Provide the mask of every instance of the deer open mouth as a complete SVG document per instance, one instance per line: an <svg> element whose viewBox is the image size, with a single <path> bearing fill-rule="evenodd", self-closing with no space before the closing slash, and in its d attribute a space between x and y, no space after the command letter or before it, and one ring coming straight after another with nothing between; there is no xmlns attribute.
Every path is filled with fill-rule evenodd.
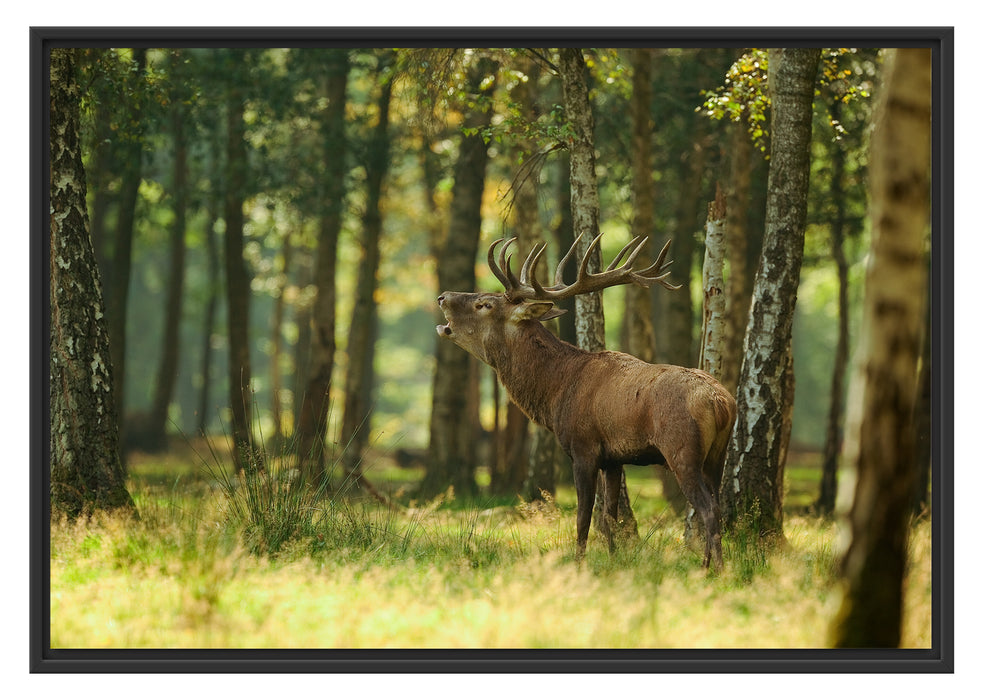
<svg viewBox="0 0 983 700"><path fill-rule="evenodd" d="M443 294L437 298L438 305L443 313L447 322L446 324L437 325L436 328L438 335L450 337L453 333L451 326L451 321L445 308L444 310L444 305L445 295Z"/></svg>

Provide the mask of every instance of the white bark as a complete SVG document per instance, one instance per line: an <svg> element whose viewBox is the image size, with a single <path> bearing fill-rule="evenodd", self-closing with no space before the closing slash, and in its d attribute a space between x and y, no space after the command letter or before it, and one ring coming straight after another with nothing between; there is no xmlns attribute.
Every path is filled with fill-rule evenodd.
<svg viewBox="0 0 983 700"><path fill-rule="evenodd" d="M871 201L872 237L858 356L848 404L844 456L844 482L840 492L845 503L853 496L848 520L850 545L842 563L847 587L833 637L838 647L874 646L889 647L900 644L907 534L916 461L913 415L918 385L918 367L926 291L925 245L929 209L929 181L931 162L931 53L929 49L899 49L889 52L884 83L885 97L871 143Z"/></svg>
<svg viewBox="0 0 983 700"><path fill-rule="evenodd" d="M723 293L724 287L723 268L726 257L726 210L725 200L722 193L718 191L717 199L709 205L706 225L705 256L703 267L703 292L704 296L703 323L699 366L720 381L725 371L722 365L726 353L727 331L726 298Z"/></svg>
<svg viewBox="0 0 983 700"><path fill-rule="evenodd" d="M760 266L755 278L738 389L738 415L729 447L721 490L721 509L727 524L734 525L745 514L751 514L759 533L782 537L784 460L792 402L792 374L791 353L792 325L803 252L810 167L810 149L814 87L820 53L818 49L788 49L773 52L768 77L772 94L772 149L769 169L766 225Z"/></svg>

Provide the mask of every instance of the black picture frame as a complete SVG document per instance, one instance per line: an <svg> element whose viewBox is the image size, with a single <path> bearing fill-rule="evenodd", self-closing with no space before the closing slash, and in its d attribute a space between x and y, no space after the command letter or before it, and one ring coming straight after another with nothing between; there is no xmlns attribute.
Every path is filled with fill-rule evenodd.
<svg viewBox="0 0 983 700"><path fill-rule="evenodd" d="M948 673L953 671L953 263L953 67L953 27L773 27L763 28L663 27L444 27L440 28L332 27L231 28L221 27L35 27L30 29L30 342L31 346L30 521L30 670L34 673L268 673L272 672L391 673L709 673ZM507 47L534 44L556 46L669 46L677 47L858 46L929 47L933 50L933 169L932 190L933 446L932 648L927 650L604 650L218 650L71 650L50 648L49 624L48 457L47 369L48 365L47 282L48 236L43 235L47 198L47 55L51 48L71 46L184 47L419 47L444 46Z"/></svg>

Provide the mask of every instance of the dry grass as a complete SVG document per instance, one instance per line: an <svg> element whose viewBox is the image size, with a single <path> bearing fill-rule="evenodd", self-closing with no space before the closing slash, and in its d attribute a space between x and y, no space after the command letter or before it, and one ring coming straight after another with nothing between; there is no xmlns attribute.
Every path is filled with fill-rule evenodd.
<svg viewBox="0 0 983 700"><path fill-rule="evenodd" d="M569 506L521 513L514 509L422 508L398 515L366 504L327 506L310 532L287 542L271 560L243 544L241 524L230 521L224 495L218 491L180 503L151 489L139 494L143 521L135 526L108 519L86 524L54 524L51 533L51 643L54 648L732 648L824 648L827 626L837 608L834 547L836 527L798 516L787 521L788 547L760 557L730 543L724 553L730 563L723 574L709 577L699 568L699 557L683 545L681 527L665 515L644 516L639 524L644 540L609 557L601 541L592 540L583 566L572 562L574 517ZM905 647L931 646L930 528L923 523L913 534L904 635Z"/></svg>

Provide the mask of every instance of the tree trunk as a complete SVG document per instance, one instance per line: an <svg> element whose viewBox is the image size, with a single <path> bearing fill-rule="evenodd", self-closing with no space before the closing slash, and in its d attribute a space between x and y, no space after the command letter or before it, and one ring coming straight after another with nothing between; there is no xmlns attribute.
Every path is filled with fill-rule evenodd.
<svg viewBox="0 0 983 700"><path fill-rule="evenodd" d="M749 311L748 279L750 275L748 257L748 217L749 213L752 167L751 162L752 150L746 118L731 126L730 147L730 184L726 195L728 204L726 238L730 274L726 282L726 297L728 306L725 356L723 360L721 381L732 394L736 394L743 353L743 344Z"/></svg>
<svg viewBox="0 0 983 700"><path fill-rule="evenodd" d="M170 249L170 268L165 308L163 312L164 322L162 352L150 414L147 435L149 446L155 449L166 448L168 411L177 375L180 344L180 326L184 284L186 248L185 235L187 212L187 140L184 126L187 115L183 109L176 108L173 115L174 160L173 183L174 218L171 231Z"/></svg>
<svg viewBox="0 0 983 700"><path fill-rule="evenodd" d="M631 237L648 237L649 241L636 260L636 268L643 269L653 261L649 252L655 237L655 190L653 178L651 101L652 97L652 49L639 49L631 52L631 64L633 69L631 102L632 144L631 184L633 205L632 210ZM655 362L656 339L652 315L652 291L637 285L628 285L625 289L624 341L623 346L624 351L647 362Z"/></svg>
<svg viewBox="0 0 983 700"><path fill-rule="evenodd" d="M581 49L559 49L559 64L567 119L575 134L569 146L570 157L571 208L574 234L583 236L578 247L578 259L583 260L590 244L599 234L599 200L596 177L594 147L594 121L589 100L586 65ZM577 345L593 353L604 349L605 339L603 305L600 292L575 296ZM637 525L628 495L623 471L618 506L618 527L620 534L637 537ZM602 516L606 485L604 479L597 479L595 510L597 527L602 532L608 532L607 518ZM600 250L596 248L587 267L590 272L598 272L600 268Z"/></svg>
<svg viewBox="0 0 983 700"><path fill-rule="evenodd" d="M243 209L245 196L247 163L244 116L244 97L240 87L234 84L230 89L227 100L226 165L224 216L225 220L225 267L227 290L227 328L229 352L228 372L229 402L232 415L232 451L236 472L250 470L255 466L251 422L251 373L249 343L250 278L243 255L244 216Z"/></svg>
<svg viewBox="0 0 983 700"><path fill-rule="evenodd" d="M141 116L137 113L127 118L138 126L125 135L120 162L121 169L120 174L121 185L114 238L110 280L107 285L108 296L106 300L107 323L115 385L114 389L116 412L119 421L120 443L126 444L125 378L126 338L126 325L131 269L133 237L136 205L141 180L143 143L142 138ZM134 74L142 80L146 61L146 49L133 49ZM121 458L125 472L125 455L121 454ZM140 90L143 86L136 86L133 90Z"/></svg>
<svg viewBox="0 0 983 700"><path fill-rule="evenodd" d="M213 350L212 345L220 294L222 287L218 244L215 228L224 197L223 192L210 192L208 200L208 218L204 232L206 253L207 285L207 297L202 325L200 378L201 382L198 413L198 433L204 435L207 429L212 409L210 395ZM212 166L215 172L219 172L220 164L220 142L212 136Z"/></svg>
<svg viewBox="0 0 983 700"><path fill-rule="evenodd" d="M382 80L377 105L378 119L367 156L366 167L366 199L363 220L362 255L359 265L356 290L348 341L348 358L341 440L344 449L343 462L347 481L353 480L356 484L361 476L361 459L371 431L372 389L374 378L374 362L378 320L378 312L375 300L380 253L379 243L382 230L381 200L390 159L389 112L394 74L391 70L389 56L379 56L378 78Z"/></svg>
<svg viewBox="0 0 983 700"><path fill-rule="evenodd" d="M727 344L727 312L724 291L723 267L726 256L726 197L718 184L715 201L709 203L706 226L705 253L702 272L703 306L703 319L700 340L700 353L698 367L720 381L724 370L724 360ZM687 542L693 542L705 536L705 527L700 518L695 517L696 511L687 503L685 507L686 515L686 526L685 533ZM714 495L719 494L720 484L712 484Z"/></svg>
<svg viewBox="0 0 983 700"><path fill-rule="evenodd" d="M557 205L558 215L555 229L553 233L558 254L562 255L564 251L568 251L572 246L576 237L573 226L570 175L570 155L565 149L559 153L558 162L558 180ZM568 312L558 318L559 337L563 340L572 344L576 344L576 308L575 299L567 299L559 302L556 306Z"/></svg>
<svg viewBox="0 0 983 700"><path fill-rule="evenodd" d="M480 131L491 123L492 111L480 98L491 92L492 85L482 85L497 72L497 64L482 57L468 68L467 90L475 105L464 114L463 126L467 131L461 136L457 161L454 166L454 184L447 235L437 265L439 290L470 290L475 288L475 263L481 230L481 207L484 190L488 147ZM441 493L451 484L459 495L470 497L478 492L474 477L476 429L469 408L474 409L474 401L469 402L469 388L473 386L472 373L478 369L469 354L452 343L437 342L427 471L421 486L421 492L426 495Z"/></svg>
<svg viewBox="0 0 983 700"><path fill-rule="evenodd" d="M544 427L534 423L530 425L529 444L528 473L520 491L527 501L542 499L544 492L552 496L556 493L556 467L558 448L558 443L554 434Z"/></svg>
<svg viewBox="0 0 983 700"><path fill-rule="evenodd" d="M838 287L838 332L830 393L819 496L815 507L821 515L828 516L834 513L837 496L837 476L841 442L841 415L844 391L844 377L849 359L849 267L843 247L845 234L845 195L844 190L845 150L834 143L832 157L831 191L830 195L835 208L835 215L831 228L831 249L837 271ZM840 102L834 100L830 106L831 118L839 121Z"/></svg>
<svg viewBox="0 0 983 700"><path fill-rule="evenodd" d="M706 150L705 137L698 133L694 139L691 151L684 154L685 172L682 179L682 186L676 197L671 253L673 261L673 281L681 287L677 292L659 296L661 314L664 318L664 331L657 335L664 340L658 345L659 355L665 363L688 367L693 366L696 360L694 338L694 313L691 290L691 276L696 250L696 236L705 223L705 201L702 184L706 165ZM696 127L703 130L703 122L697 122Z"/></svg>
<svg viewBox="0 0 983 700"><path fill-rule="evenodd" d="M526 484L533 476L530 461L537 458L530 453L534 442L531 438L532 434L545 429L531 421L512 401L507 399L504 426L498 428L499 435L494 450L497 459L493 462L492 493L508 495L533 490L537 499L543 484ZM516 258L524 260L531 250L544 239L539 215L539 169L529 166L525 156L536 149L536 143L530 139L519 139L512 147L510 156L514 172L511 186L512 200L508 209L514 234L518 239L515 251ZM522 118L532 123L536 118L537 85L540 73L538 65L531 56L523 55L523 62L518 67L530 78L512 88L512 98L522 111ZM542 439L534 443L541 449L548 450L548 443ZM548 455L543 452L537 459L543 459Z"/></svg>
<svg viewBox="0 0 983 700"><path fill-rule="evenodd" d="M653 75L653 49L640 49L630 53L633 70L631 103L632 135L632 168L631 173L632 203L631 237L648 236L650 241L639 255L637 265L641 269L653 261L649 252L657 240L655 218L655 185L653 179L653 126L651 112ZM652 290L630 284L625 290L625 313L623 325L623 350L647 362L654 363L658 361L659 342L655 330ZM664 497L678 515L684 515L688 504L671 472L664 465L655 467L655 476L660 480ZM663 308L669 303L663 298Z"/></svg>
<svg viewBox="0 0 983 700"><path fill-rule="evenodd" d="M84 171L79 144L79 95L73 50L54 48L50 56L50 270L49 290L50 296L50 501L52 517L65 515L72 519L101 509L137 514L125 484L125 477L119 457L119 439L113 390L113 371L99 275L89 235Z"/></svg>
<svg viewBox="0 0 983 700"><path fill-rule="evenodd" d="M673 204L668 234L655 243L659 249L668 238L672 240L670 255L673 260L673 281L682 288L672 294L660 294L655 297L657 350L657 361L691 368L697 360L698 343L694 342L694 312L691 290L692 273L698 235L705 225L706 207L706 195L704 186L708 149L708 141L706 120L688 120L691 134L686 147L671 154L678 160L678 185L669 201Z"/></svg>
<svg viewBox="0 0 983 700"><path fill-rule="evenodd" d="M299 441L300 432L299 421L302 414L307 380L310 375L311 336L312 316L311 310L312 302L309 294L301 294L293 306L294 321L297 328L297 338L294 348L293 375L292 380L293 401L291 406L292 416L292 434L295 439L294 444ZM296 271L298 289L305 290L313 286L314 253L304 248L298 248Z"/></svg>
<svg viewBox="0 0 983 700"><path fill-rule="evenodd" d="M721 492L721 508L724 521L728 527L744 526L760 535L782 538L784 461L791 404L791 332L803 251L809 176L813 94L820 53L818 49L790 49L773 52L769 77L772 96L772 148L768 190L767 218L762 259L756 278L737 397L737 420L728 449Z"/></svg>
<svg viewBox="0 0 983 700"><path fill-rule="evenodd" d="M329 53L326 93L328 100L323 125L326 171L323 177L325 190L319 225L317 260L314 275L316 294L311 312L311 346L308 373L297 428L297 445L301 479L314 489L327 486L328 476L325 459L325 444L334 358L336 348L335 323L337 243L341 228L345 193L344 185L346 172L345 99L350 66L347 51L339 50Z"/></svg>
<svg viewBox="0 0 983 700"><path fill-rule="evenodd" d="M723 263L726 257L726 200L722 191L718 186L716 200L709 205L706 227L705 254L703 269L703 317L699 364L699 368L709 373L719 381L724 373L723 361L727 338L726 320L727 316L726 301L724 294Z"/></svg>
<svg viewBox="0 0 983 700"><path fill-rule="evenodd" d="M567 120L575 135L569 145L572 228L575 236L581 236L576 257L582 261L591 243L599 234L599 199L596 177L594 137L594 121L589 100L586 65L580 49L560 49L559 54L559 65L562 81ZM605 346L604 315L601 292L593 292L575 296L577 345L590 352L602 351ZM600 268L600 252L599 247L592 253L588 266L589 272L598 272Z"/></svg>
<svg viewBox="0 0 983 700"><path fill-rule="evenodd" d="M912 499L913 515L920 516L931 510L932 396L932 379L931 375L932 339L931 305L930 299L926 301L921 355L919 361L919 385L918 398L915 410L915 419L917 471Z"/></svg>
<svg viewBox="0 0 983 700"><path fill-rule="evenodd" d="M283 403L281 395L283 388L283 376L281 370L281 357L283 353L283 326L286 310L286 291L288 286L292 254L292 242L289 230L283 237L281 248L282 263L274 301L273 317L271 323L272 346L270 356L270 375L273 425L273 439L280 452L284 442L283 417Z"/></svg>
<svg viewBox="0 0 983 700"><path fill-rule="evenodd" d="M870 179L872 238L856 373L850 396L843 467L856 472L849 517L850 543L843 559L845 594L831 633L835 647L896 647L900 643L911 489L916 470L916 440L913 422L927 277L924 259L929 212L931 155L931 53L929 49L890 49L885 70L883 99L870 148Z"/></svg>
<svg viewBox="0 0 983 700"><path fill-rule="evenodd" d="M112 263L112 246L107 229L107 215L115 198L109 185L115 174L116 166L113 160L112 137L112 119L109 107L115 103L108 100L97 100L92 108L93 139L89 148L91 154L87 174L87 188L91 203L90 212L90 235L92 244L104 287L109 288Z"/></svg>
<svg viewBox="0 0 983 700"><path fill-rule="evenodd" d="M532 421L529 426L528 471L520 492L527 501L542 500L544 492L553 496L556 492L557 474L561 473L572 481L572 469L562 469L558 463L565 458L554 433ZM555 248L560 251L568 250L573 242L570 213L568 167L568 156L563 152L558 159L557 170L561 173L559 190L557 198L558 220L556 229L553 233ZM558 305L562 308L567 308L570 312L555 320L545 322L547 327L556 335L569 341L575 341L572 304L569 300Z"/></svg>

